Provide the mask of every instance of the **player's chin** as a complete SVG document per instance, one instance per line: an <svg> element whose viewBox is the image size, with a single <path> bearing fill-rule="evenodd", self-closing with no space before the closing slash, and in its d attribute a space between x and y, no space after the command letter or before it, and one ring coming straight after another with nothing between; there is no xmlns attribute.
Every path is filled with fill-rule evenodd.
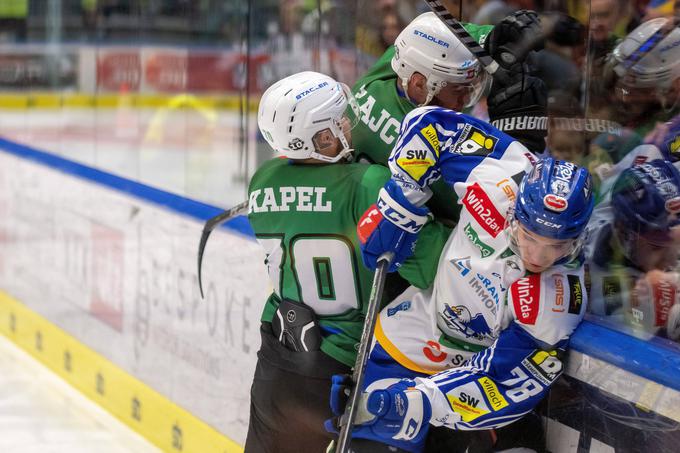
<svg viewBox="0 0 680 453"><path fill-rule="evenodd" d="M433 100L432 104L441 107L458 112L462 112L466 104L465 100L459 97L455 97L452 99L442 99L436 96Z"/></svg>
<svg viewBox="0 0 680 453"><path fill-rule="evenodd" d="M545 265L537 264L525 261L524 263L525 267L526 270L532 273L540 273L545 271L551 267L551 263L550 265Z"/></svg>

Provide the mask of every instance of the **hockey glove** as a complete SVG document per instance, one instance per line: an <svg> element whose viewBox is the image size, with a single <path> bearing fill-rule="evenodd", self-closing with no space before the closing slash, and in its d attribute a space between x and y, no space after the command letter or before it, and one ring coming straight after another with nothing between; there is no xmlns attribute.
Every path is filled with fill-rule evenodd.
<svg viewBox="0 0 680 453"><path fill-rule="evenodd" d="M489 54L498 64L507 69L518 63L523 63L530 51L543 49L544 39L539 18L535 11L521 10L508 15L494 27L484 43L485 48Z"/></svg>
<svg viewBox="0 0 680 453"><path fill-rule="evenodd" d="M431 407L429 401L424 397L422 392L413 388L414 381L404 379L384 389L378 389L361 395L354 423L353 436L391 444L395 441L417 444L423 441L428 431L431 414ZM331 398L331 409L336 416L342 416L347 401L348 389L352 379L346 375L334 375L332 379ZM326 420L326 429L330 432L337 432L337 419Z"/></svg>
<svg viewBox="0 0 680 453"><path fill-rule="evenodd" d="M532 152L539 153L545 149L545 138L547 134L547 88L541 79L527 75L524 71L516 71L499 68L493 76L493 82L487 103L490 122L496 127L522 143Z"/></svg>
<svg viewBox="0 0 680 453"><path fill-rule="evenodd" d="M391 252L395 255L387 272L394 272L408 258L413 254L420 229L424 226L428 219L429 209L415 206L406 198L401 189L394 181L390 180L380 191L377 203L368 208L359 221L357 229L363 260L366 267L370 269L376 269L378 258L386 252Z"/></svg>
<svg viewBox="0 0 680 453"><path fill-rule="evenodd" d="M549 39L560 46L575 46L583 43L585 38L586 31L584 25L582 24L576 19L566 14L558 12L553 13L548 13L545 22L552 22L552 26L548 35Z"/></svg>

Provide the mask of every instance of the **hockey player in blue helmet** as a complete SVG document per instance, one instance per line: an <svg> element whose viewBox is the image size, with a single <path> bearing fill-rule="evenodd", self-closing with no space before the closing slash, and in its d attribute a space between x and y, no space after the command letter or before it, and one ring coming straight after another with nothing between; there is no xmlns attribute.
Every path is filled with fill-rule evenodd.
<svg viewBox="0 0 680 453"><path fill-rule="evenodd" d="M587 255L590 267L593 301L591 311L641 335L665 334L672 339L680 338L678 295L680 287L677 268L680 251L680 173L669 160L657 159L624 169L611 187L610 202L598 208L589 228L592 232Z"/></svg>
<svg viewBox="0 0 680 453"><path fill-rule="evenodd" d="M573 260L580 252L583 245L584 231L593 209L594 199L591 195L592 185L591 177L587 171L569 162L546 159L537 164L527 178L523 180L516 206L511 210L508 219L511 249L522 259L528 272L541 272L556 263L564 263Z"/></svg>
<svg viewBox="0 0 680 453"><path fill-rule="evenodd" d="M587 170L567 162L546 158L533 165L524 148L508 142L495 156L482 158L463 181L453 183L462 203L461 218L440 256L434 285L425 290L410 288L382 310L376 323L375 340L367 365L363 397L353 434L353 451L379 451L365 442L388 444L394 451L425 452L430 424L462 431L481 430L494 450L510 447L542 448L540 434L523 436L525 444L507 444L500 428L524 418L544 396L563 370L561 360L570 336L584 315L586 304L585 282L581 249L585 228L594 207L591 180ZM347 378L335 376L331 402L335 413L341 414ZM439 168L444 179L461 178L460 171L450 178L446 172L455 167L442 164ZM505 138L493 130L499 144ZM486 137L491 130L477 130ZM372 229L380 234L380 224ZM394 180L406 179L398 174Z"/></svg>

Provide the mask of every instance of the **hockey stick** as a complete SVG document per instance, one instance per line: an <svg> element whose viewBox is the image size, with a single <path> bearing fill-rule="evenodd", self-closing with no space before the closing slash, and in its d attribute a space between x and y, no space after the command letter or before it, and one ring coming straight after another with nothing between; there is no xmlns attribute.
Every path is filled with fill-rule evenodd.
<svg viewBox="0 0 680 453"><path fill-rule="evenodd" d="M394 256L391 252L387 252L378 258L378 265L375 272L360 342L352 377L353 386L350 394L348 403L340 420L341 429L339 435L336 453L348 453L351 434L362 390L366 365L376 323L380 301L382 297L386 275Z"/></svg>
<svg viewBox="0 0 680 453"><path fill-rule="evenodd" d="M486 71L492 75L498 70L499 66L486 51L467 31L462 25L448 10L439 0L424 0L430 8L438 17L453 33L472 54L479 60Z"/></svg>
<svg viewBox="0 0 680 453"><path fill-rule="evenodd" d="M492 76L498 70L499 65L487 52L467 31L463 26L448 10L442 3L441 0L424 0L430 8L438 17L452 32L473 55L479 60L486 71ZM500 58L504 64L510 65L523 60L528 53L533 49L538 42L545 39L552 34L558 21L558 17L543 16L541 20L541 33L526 41L515 45L514 48L507 48L503 51L501 46Z"/></svg>
<svg viewBox="0 0 680 453"><path fill-rule="evenodd" d="M203 229L198 251L198 280L201 297L204 298L204 295L202 285L202 261L204 250L211 232L218 226L237 216L241 215L247 212L249 204L249 201L245 201L207 220Z"/></svg>

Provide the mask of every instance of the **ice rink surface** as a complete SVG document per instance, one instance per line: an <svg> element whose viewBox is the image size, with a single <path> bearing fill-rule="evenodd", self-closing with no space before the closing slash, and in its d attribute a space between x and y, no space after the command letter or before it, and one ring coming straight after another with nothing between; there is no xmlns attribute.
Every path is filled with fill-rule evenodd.
<svg viewBox="0 0 680 453"><path fill-rule="evenodd" d="M150 453L160 451L96 404L85 397L0 334L0 450L4 453L119 453L127 452Z"/></svg>

